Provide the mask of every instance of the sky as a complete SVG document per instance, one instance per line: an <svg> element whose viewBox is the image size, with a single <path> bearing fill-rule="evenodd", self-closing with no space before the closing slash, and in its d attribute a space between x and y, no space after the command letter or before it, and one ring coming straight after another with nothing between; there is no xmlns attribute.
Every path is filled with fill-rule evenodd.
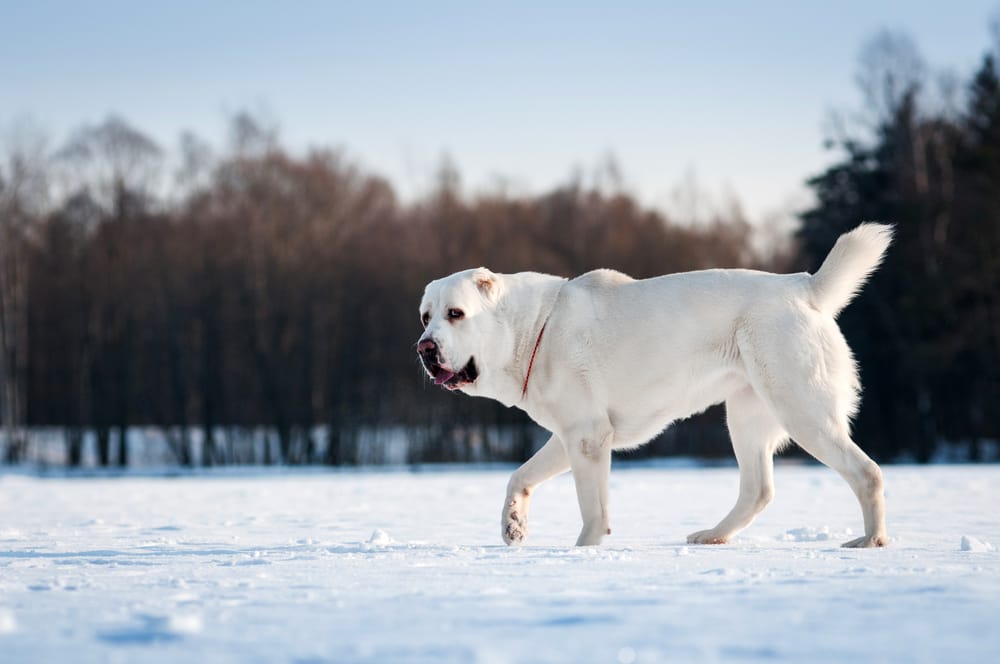
<svg viewBox="0 0 1000 664"><path fill-rule="evenodd" d="M809 204L805 180L838 157L822 144L830 111L854 111L862 103L854 78L861 46L881 30L903 31L913 39L932 70L950 69L966 80L991 45L989 21L1000 14L1000 0L893 1L881 0L714 2L290 2L170 0L69 2L0 0L0 131L9 136L30 125L58 146L77 128L117 114L171 150L184 130L223 145L228 117L245 109L277 122L284 143L295 150L317 145L341 149L365 169L388 177L405 201L428 191L444 154L455 163L469 193L504 185L517 193L539 193L565 182L577 168L587 174L613 155L628 190L649 206L675 208L682 183L694 181L718 198L737 197L753 221Z"/></svg>

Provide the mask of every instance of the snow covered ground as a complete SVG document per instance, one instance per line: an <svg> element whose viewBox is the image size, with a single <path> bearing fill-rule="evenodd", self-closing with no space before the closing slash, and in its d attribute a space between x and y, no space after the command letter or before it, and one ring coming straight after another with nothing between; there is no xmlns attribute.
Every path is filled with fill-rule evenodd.
<svg viewBox="0 0 1000 664"><path fill-rule="evenodd" d="M822 466L778 466L776 500L734 544L717 548L684 545L685 534L714 524L731 506L737 490L736 468L702 469L620 465L612 472L612 535L601 548L572 549L579 523L571 479L565 475L540 488L533 502L528 546L507 549L499 539L499 515L508 469L211 474L177 477L39 478L18 474L0 474L0 662L622 662L700 661L883 662L1000 661L1000 466L885 467L891 548L849 551L836 546L860 530L860 511L844 482Z"/></svg>

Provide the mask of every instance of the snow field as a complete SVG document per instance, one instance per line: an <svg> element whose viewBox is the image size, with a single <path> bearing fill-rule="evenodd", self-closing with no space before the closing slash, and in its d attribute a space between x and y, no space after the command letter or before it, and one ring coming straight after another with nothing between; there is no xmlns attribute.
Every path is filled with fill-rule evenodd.
<svg viewBox="0 0 1000 664"><path fill-rule="evenodd" d="M1000 658L1000 552L1000 466L885 467L891 547L881 550L846 550L838 545L861 530L860 508L844 481L822 466L778 466L775 502L732 545L708 547L684 544L686 533L714 525L734 503L738 484L736 468L700 469L618 465L611 473L612 534L600 548L572 548L580 524L571 477L563 476L538 489L533 500L528 545L514 549L501 545L499 516L509 469L214 474L164 478L42 478L0 474L0 651L4 662L68 661L359 662L585 662L740 661L839 662L859 657L869 661L932 662Z"/></svg>

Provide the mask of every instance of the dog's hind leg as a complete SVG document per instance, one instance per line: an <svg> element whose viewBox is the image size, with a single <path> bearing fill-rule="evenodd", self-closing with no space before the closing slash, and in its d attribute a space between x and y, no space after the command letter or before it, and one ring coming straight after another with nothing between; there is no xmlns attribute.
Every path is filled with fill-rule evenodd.
<svg viewBox="0 0 1000 664"><path fill-rule="evenodd" d="M845 543L842 546L854 548L887 546L888 542L885 520L885 511L882 473L878 465L860 449L848 434L846 425L842 426L818 423L804 426L793 425L791 433L796 442L811 455L840 474L848 483L858 499L862 510L865 535Z"/></svg>
<svg viewBox="0 0 1000 664"><path fill-rule="evenodd" d="M504 542L509 545L522 543L528 534L528 511L532 492L536 486L556 475L569 470L570 464L564 444L554 434L546 444L512 474L508 484L506 499L502 513L501 532Z"/></svg>
<svg viewBox="0 0 1000 664"><path fill-rule="evenodd" d="M888 543L885 519L882 473L878 465L861 450L849 435L849 416L857 405L858 384L850 350L833 321L801 316L796 322L801 334L786 335L783 341L760 344L766 350L749 358L748 373L755 390L769 406L790 436L808 453L837 472L847 481L859 501L863 514L865 535L843 544L848 547L881 547ZM744 358L751 355L744 351Z"/></svg>
<svg viewBox="0 0 1000 664"><path fill-rule="evenodd" d="M747 527L773 498L773 455L787 435L766 405L756 395L748 385L726 401L727 421L734 450L739 465L740 487L737 502L727 516L712 529L692 533L687 539L688 543L707 544L722 544L728 542L733 535Z"/></svg>

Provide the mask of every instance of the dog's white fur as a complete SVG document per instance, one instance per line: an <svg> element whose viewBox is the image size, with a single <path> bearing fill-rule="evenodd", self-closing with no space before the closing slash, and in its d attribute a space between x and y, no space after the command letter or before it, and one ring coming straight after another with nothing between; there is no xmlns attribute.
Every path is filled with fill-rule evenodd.
<svg viewBox="0 0 1000 664"><path fill-rule="evenodd" d="M443 368L455 373L474 359L478 379L459 388L469 395L489 397L522 409L553 434L547 443L511 476L502 515L502 538L510 545L526 538L529 501L536 485L571 468L584 524L576 545L596 545L609 533L608 484L612 450L633 448L649 440L672 422L723 401L741 479L737 504L714 528L690 534L690 543L725 543L748 525L773 497L773 453L791 437L804 449L843 476L861 502L865 535L845 544L854 548L886 545L882 471L850 438L849 421L857 409L860 386L852 354L834 319L877 267L891 240L891 227L867 223L840 237L818 272L783 275L745 270L703 270L637 281L616 271L596 270L571 280L537 273L495 274L484 268L462 271L428 284L419 309L427 324L421 341L433 341Z"/></svg>

